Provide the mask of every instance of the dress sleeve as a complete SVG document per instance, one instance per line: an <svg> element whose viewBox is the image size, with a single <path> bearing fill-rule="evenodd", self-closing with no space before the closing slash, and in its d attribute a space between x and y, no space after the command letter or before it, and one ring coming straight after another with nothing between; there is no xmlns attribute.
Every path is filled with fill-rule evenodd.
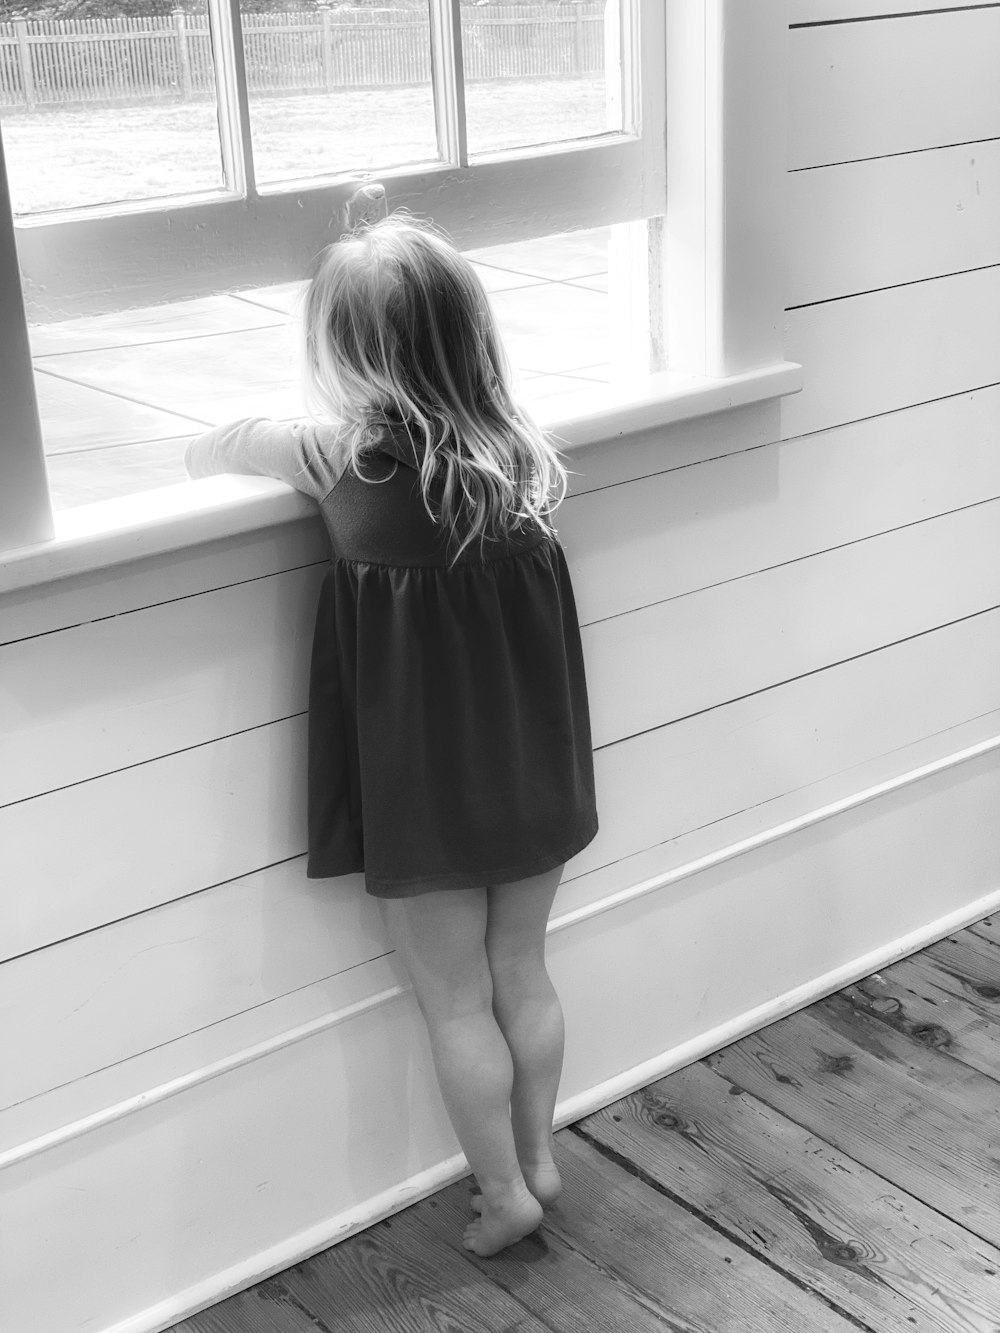
<svg viewBox="0 0 1000 1333"><path fill-rule="evenodd" d="M196 479L227 473L273 477L317 500L322 500L339 480L347 461L343 450L338 447L338 434L334 427L321 427L302 422L282 423L260 418L250 418L217 427L191 441L186 450L185 463L189 476Z"/></svg>

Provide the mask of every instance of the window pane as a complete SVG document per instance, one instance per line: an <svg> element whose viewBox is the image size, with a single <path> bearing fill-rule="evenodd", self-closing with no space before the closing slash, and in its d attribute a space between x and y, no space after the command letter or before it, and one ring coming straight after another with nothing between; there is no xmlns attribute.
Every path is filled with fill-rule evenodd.
<svg viewBox="0 0 1000 1333"><path fill-rule="evenodd" d="M222 174L215 96L215 83L206 0L166 17L144 17L150 7L141 0L124 0L119 7L125 16L113 18L18 20L0 24L0 104L9 179L15 214L24 215L66 208L192 193L221 188Z"/></svg>
<svg viewBox="0 0 1000 1333"><path fill-rule="evenodd" d="M481 4L461 8L468 150L474 154L591 136L623 129L619 43L618 0L535 0L531 3Z"/></svg>
<svg viewBox="0 0 1000 1333"><path fill-rule="evenodd" d="M282 420L307 415L301 380L299 305L305 282L299 281L120 313L33 324L30 331L51 493L57 511L185 480L183 455L187 441L211 425L256 414ZM608 230L603 228L467 252L490 295L512 364L518 396L530 406L572 410L580 395L596 390L611 378L607 297Z"/></svg>
<svg viewBox="0 0 1000 1333"><path fill-rule="evenodd" d="M186 480L182 454L189 439L215 424L245 416L294 417L304 414L295 330L289 314L297 284L233 294L225 293L116 313L29 324L37 396L53 506L58 510Z"/></svg>
<svg viewBox="0 0 1000 1333"><path fill-rule="evenodd" d="M416 4L401 0L377 8L329 7L315 0L306 0L303 8L283 13L259 13L251 0L244 0L241 7L255 166L258 182L267 183L299 177L394 166L437 159L430 59L430 28L426 0Z"/></svg>

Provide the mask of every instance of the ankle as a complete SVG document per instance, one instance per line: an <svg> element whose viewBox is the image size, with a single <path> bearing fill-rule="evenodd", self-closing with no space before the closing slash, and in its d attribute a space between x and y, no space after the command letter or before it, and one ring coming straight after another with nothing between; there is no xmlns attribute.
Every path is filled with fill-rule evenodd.
<svg viewBox="0 0 1000 1333"><path fill-rule="evenodd" d="M523 1176L519 1173L515 1179L504 1181L483 1181L478 1183L485 1203L494 1208L500 1208L520 1201L526 1196L531 1197L531 1193Z"/></svg>
<svg viewBox="0 0 1000 1333"><path fill-rule="evenodd" d="M535 1138L519 1140L515 1134L515 1140L518 1162L522 1169L546 1166L552 1164L554 1160L554 1141L551 1135L545 1140L540 1142Z"/></svg>

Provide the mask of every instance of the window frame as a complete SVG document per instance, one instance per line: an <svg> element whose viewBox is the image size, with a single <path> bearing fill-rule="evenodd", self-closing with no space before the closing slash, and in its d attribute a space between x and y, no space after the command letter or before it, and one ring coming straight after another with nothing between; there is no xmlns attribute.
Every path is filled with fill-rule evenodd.
<svg viewBox="0 0 1000 1333"><path fill-rule="evenodd" d="M42 320L92 314L296 279L345 222L347 200L371 173L340 172L261 185L256 179L239 0L208 0L225 185L199 195L98 206L19 218L14 222L28 314ZM665 203L664 136L665 113L662 0L619 0L605 0L609 14L620 14L623 130L603 136L469 156L466 141L460 0L429 0L432 86L440 161L376 170L390 211L403 203L419 212L423 200L433 201L433 217L463 249L512 242L547 232L621 222L664 211ZM616 49L617 22L607 49Z"/></svg>
<svg viewBox="0 0 1000 1333"><path fill-rule="evenodd" d="M663 329L669 368L636 386L610 389L570 421L544 422L570 447L606 437L798 391L803 369L783 360L782 234L785 163L787 15L778 0L628 0L623 6L623 48L642 72L643 105L634 107L642 133L613 140L494 155L463 168L453 164L422 171L379 172L390 208L433 200L432 214L463 248L528 239L533 236L609 224L634 231L665 210L666 225L648 227L649 242L632 276L642 284L639 336L648 338L651 324ZM18 547L0 558L0 590L150 553L265 522L280 522L298 510L275 483L250 488L222 478L211 499L197 486L175 487L91 506L59 513L53 522L44 475L24 317L4 300L0 336L0 384L22 402L21 425L0 439L0 549ZM236 272L266 283L300 276L309 257L292 247L265 279L254 269L246 234L277 238L293 212L331 233L362 175L316 186L255 191L252 196L203 202L172 225L188 241L196 224L198 245L208 252L216 291ZM71 233L33 224L18 228L21 266L44 245L56 259L68 243L91 245L110 275L121 274L121 217L74 217ZM131 252L149 264L165 232L162 207L131 210ZM14 229L3 205L3 165L0 145L0 297L12 290ZM435 0L454 19L460 0ZM659 87L650 89L649 69L661 69ZM212 0L237 11L239 0Z"/></svg>

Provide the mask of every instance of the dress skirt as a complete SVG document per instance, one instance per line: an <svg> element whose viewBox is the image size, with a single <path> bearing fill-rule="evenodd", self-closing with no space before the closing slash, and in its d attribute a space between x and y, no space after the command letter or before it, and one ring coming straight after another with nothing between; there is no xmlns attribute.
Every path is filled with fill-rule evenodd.
<svg viewBox="0 0 1000 1333"><path fill-rule="evenodd" d="M528 549L505 557L456 565L398 567L335 558L322 584L313 650L309 726L309 877L364 871L367 893L386 898L514 881L553 869L592 841L598 829L588 699L579 626L566 558L558 542L546 537Z"/></svg>
<svg viewBox="0 0 1000 1333"><path fill-rule="evenodd" d="M374 481L360 479L349 467L320 503L333 555L321 586L312 653L308 738L308 876L314 878L364 872L367 893L385 898L516 881L553 869L583 849L598 833L590 720L581 638L570 574L559 540L535 523L456 551L424 505L411 441L389 439L370 462Z"/></svg>

